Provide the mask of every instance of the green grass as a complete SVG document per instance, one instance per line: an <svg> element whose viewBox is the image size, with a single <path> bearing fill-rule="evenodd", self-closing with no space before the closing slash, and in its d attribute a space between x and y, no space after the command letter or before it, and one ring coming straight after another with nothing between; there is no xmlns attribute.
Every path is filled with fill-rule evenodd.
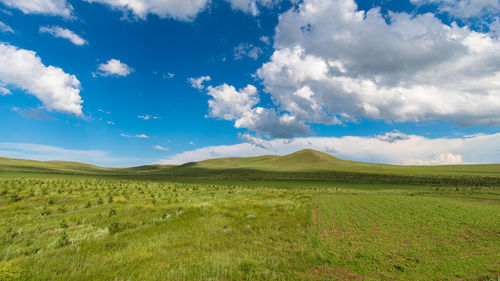
<svg viewBox="0 0 500 281"><path fill-rule="evenodd" d="M269 156L247 159L220 159L178 166L152 166L122 169L103 168L71 162L37 162L25 160L0 159L0 280L497 280L500 275L500 187L496 183L495 165L482 176L478 166L440 167L397 167L398 172L348 169L344 160L310 151L304 151L294 155L281 157ZM338 163L336 170L330 167L328 172L315 170L311 166L331 165ZM351 165L375 165L355 162ZM241 163L233 167L232 160Z"/></svg>
<svg viewBox="0 0 500 281"><path fill-rule="evenodd" d="M314 229L320 253L325 257L325 268L337 269L347 276L369 279L441 280L458 279L472 280L497 274L500 266L500 214L497 201L493 203L482 200L471 200L464 198L437 196L378 195L370 194L355 195L334 194L327 196L314 196L315 205L313 212ZM325 280L332 276L325 275Z"/></svg>
<svg viewBox="0 0 500 281"><path fill-rule="evenodd" d="M187 176L192 177L200 174L207 177L213 177L219 175L225 175L229 177L245 175L262 176L262 172L276 174L283 174L283 177L298 173L323 175L340 174L397 176L420 176L471 177L482 178L489 177L500 178L500 164L480 165L455 165L433 166L407 166L367 163L343 160L322 152L307 149L283 156L275 156L269 155L265 156L242 158L223 158L187 163L183 165L151 165L127 168L104 168L91 165L73 162L55 161L39 161L19 159L0 158L0 172L37 172L104 175L159 176Z"/></svg>

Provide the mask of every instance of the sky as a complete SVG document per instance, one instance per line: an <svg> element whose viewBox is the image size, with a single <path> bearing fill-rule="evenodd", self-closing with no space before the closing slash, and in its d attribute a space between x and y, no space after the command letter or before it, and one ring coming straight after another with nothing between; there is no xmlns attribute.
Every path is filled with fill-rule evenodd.
<svg viewBox="0 0 500 281"><path fill-rule="evenodd" d="M282 155L308 148L323 151L344 159L381 163L421 165L485 163L500 163L500 0L120 0L0 0L0 156L41 160L67 160L112 167L123 167L147 164L178 164L218 157L253 156L268 154Z"/></svg>

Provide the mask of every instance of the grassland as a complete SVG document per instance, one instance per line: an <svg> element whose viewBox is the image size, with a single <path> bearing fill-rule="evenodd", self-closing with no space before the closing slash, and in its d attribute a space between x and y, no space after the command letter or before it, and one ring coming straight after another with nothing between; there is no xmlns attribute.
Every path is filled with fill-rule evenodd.
<svg viewBox="0 0 500 281"><path fill-rule="evenodd" d="M308 151L287 157L267 156L249 159L241 158L211 160L179 166L151 166L123 169L102 168L78 163L0 159L0 280L496 280L500 274L500 191L498 165L446 167L402 167L345 161L314 152ZM275 164L266 164L273 159Z"/></svg>

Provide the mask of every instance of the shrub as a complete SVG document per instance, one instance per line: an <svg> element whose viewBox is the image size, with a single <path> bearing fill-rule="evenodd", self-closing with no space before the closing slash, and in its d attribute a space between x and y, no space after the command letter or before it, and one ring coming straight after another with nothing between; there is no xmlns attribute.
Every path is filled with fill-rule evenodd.
<svg viewBox="0 0 500 281"><path fill-rule="evenodd" d="M58 248L61 248L66 246L70 244L69 238L68 237L66 231L63 231L61 235L56 244Z"/></svg>
<svg viewBox="0 0 500 281"><path fill-rule="evenodd" d="M68 228L68 225L65 219L63 219L60 223L60 228L64 228L62 229Z"/></svg>
<svg viewBox="0 0 500 281"><path fill-rule="evenodd" d="M121 231L121 228L119 223L117 222L114 222L110 223L110 224L108 228L110 236L111 235L113 235Z"/></svg>
<svg viewBox="0 0 500 281"><path fill-rule="evenodd" d="M12 202L16 202L20 200L20 199L17 194L18 193L12 193L10 197L10 201Z"/></svg>
<svg viewBox="0 0 500 281"><path fill-rule="evenodd" d="M117 214L116 210L113 208L112 207L109 211L109 217L111 217Z"/></svg>
<svg viewBox="0 0 500 281"><path fill-rule="evenodd" d="M44 205L43 209L42 209L40 214L43 216L50 215L51 213L51 212L46 205L45 207Z"/></svg>

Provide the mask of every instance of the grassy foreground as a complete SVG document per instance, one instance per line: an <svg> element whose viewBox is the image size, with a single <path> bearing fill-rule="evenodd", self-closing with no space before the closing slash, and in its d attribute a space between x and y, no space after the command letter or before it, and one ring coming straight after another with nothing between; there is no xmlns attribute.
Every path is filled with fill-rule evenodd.
<svg viewBox="0 0 500 281"><path fill-rule="evenodd" d="M143 167L117 171L101 168L73 163L62 174L60 161L49 163L56 172L31 166L29 161L15 164L6 160L10 166L0 173L0 280L497 280L500 275L500 189L495 183L495 172L488 173L489 180L473 180L456 178L461 172L454 172L447 177L442 174L437 178L417 184L402 173L385 181L386 175L343 179L346 174L338 169L337 178L323 180L313 179L317 174L307 172L304 180L271 178L266 180L242 179L239 173L216 174L201 177L194 175L193 164L181 168L177 178L147 171L145 176L141 171L159 168ZM94 169L101 169L102 175L97 175ZM439 170L453 169L439 166ZM274 170L272 175L282 175Z"/></svg>

